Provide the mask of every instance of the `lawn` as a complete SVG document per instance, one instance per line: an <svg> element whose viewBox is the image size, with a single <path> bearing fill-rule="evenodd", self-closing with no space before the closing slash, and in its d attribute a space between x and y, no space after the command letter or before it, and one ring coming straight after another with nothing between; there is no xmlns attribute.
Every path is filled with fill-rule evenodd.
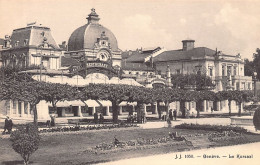
<svg viewBox="0 0 260 165"><path fill-rule="evenodd" d="M136 140L138 138L146 138L144 139L159 138L165 136L167 136L169 132L177 131L180 135L184 135L202 133L208 133L208 131L179 129L169 128L148 129L134 128L127 128L125 129L101 130L96 130L75 132L63 134L51 133L42 136L42 139L38 150L31 156L30 161L33 164L92 164L101 162L112 161L120 159L124 159L128 158L146 156L156 154L160 154L177 151L188 149L192 148L188 146L184 147L168 147L166 146L158 148L141 150L134 150L129 151L105 154L97 154L85 152L86 150L99 144L103 142L108 143L112 142L115 136L120 141ZM22 159L19 155L12 150L11 146L11 142L7 139L1 139L0 142L0 164L23 164ZM246 134L247 142L253 142L260 141L260 135L249 135L251 134L247 135ZM240 142L234 142L226 143L228 142L218 143L218 146L225 145L234 145Z"/></svg>

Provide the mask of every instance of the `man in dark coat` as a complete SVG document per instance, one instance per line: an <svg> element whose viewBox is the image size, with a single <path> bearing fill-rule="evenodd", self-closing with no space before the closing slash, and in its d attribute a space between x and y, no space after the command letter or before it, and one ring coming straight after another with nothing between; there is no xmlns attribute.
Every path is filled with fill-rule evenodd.
<svg viewBox="0 0 260 165"><path fill-rule="evenodd" d="M173 114L171 109L169 112L169 116L170 120L173 120Z"/></svg>
<svg viewBox="0 0 260 165"><path fill-rule="evenodd" d="M100 112L100 116L99 123L102 124L103 124L104 118L103 114L101 113Z"/></svg>
<svg viewBox="0 0 260 165"><path fill-rule="evenodd" d="M11 133L13 124L12 120L8 117L10 116L6 116L4 128L3 134L5 134L6 130L7 130L9 134Z"/></svg>
<svg viewBox="0 0 260 165"><path fill-rule="evenodd" d="M97 124L98 122L98 113L96 111L94 114L94 123Z"/></svg>
<svg viewBox="0 0 260 165"><path fill-rule="evenodd" d="M176 108L173 112L174 119L176 120L177 116L177 113Z"/></svg>

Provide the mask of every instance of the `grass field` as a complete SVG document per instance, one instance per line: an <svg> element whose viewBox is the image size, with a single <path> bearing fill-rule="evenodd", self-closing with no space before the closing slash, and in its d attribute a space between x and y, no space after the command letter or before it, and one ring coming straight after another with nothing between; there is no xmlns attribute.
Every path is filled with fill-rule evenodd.
<svg viewBox="0 0 260 165"><path fill-rule="evenodd" d="M96 154L84 152L91 147L93 147L103 142L108 143L112 142L115 136L120 141L136 140L138 138L146 138L144 139L159 138L165 136L167 136L169 132L177 131L181 135L193 134L200 133L208 133L205 131L191 130L168 128L149 129L133 128L127 129L102 130L92 131L86 131L76 132L64 134L59 134L55 133L51 134L43 135L41 141L39 148L31 157L30 160L31 164L91 164L128 158L146 156L156 154L161 154L170 152L179 151L185 149L190 149L189 147L183 148L164 147L152 149L138 150L113 153L96 155ZM7 139L1 139L0 142L0 164L10 165L13 164L23 164L22 158L11 148L11 142ZM253 142L260 141L260 135L246 135L247 142ZM237 142L223 142L218 145L233 145L237 144Z"/></svg>

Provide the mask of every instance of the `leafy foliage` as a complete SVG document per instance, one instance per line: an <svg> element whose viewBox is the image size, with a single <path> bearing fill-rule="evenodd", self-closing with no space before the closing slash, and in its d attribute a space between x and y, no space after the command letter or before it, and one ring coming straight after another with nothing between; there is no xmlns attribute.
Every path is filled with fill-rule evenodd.
<svg viewBox="0 0 260 165"><path fill-rule="evenodd" d="M12 142L12 146L15 151L16 152L20 154L24 160L24 163L27 164L29 163L29 159L32 154L37 150L40 142L40 137L38 132L38 128L34 125L32 124L29 124L25 125L21 125L16 128L18 129L11 133L10 139Z"/></svg>
<svg viewBox="0 0 260 165"><path fill-rule="evenodd" d="M174 76L173 74L171 80L173 84L173 88L176 88L185 89L186 86L192 86L196 87L197 90L200 90L205 89L209 87L215 87L215 83L214 85L210 77L203 74L190 74L186 75L180 74L175 74Z"/></svg>

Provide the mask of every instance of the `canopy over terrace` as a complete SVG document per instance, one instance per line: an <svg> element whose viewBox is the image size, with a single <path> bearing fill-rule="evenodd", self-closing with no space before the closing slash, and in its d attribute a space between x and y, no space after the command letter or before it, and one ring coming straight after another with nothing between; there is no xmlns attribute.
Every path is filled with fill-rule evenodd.
<svg viewBox="0 0 260 165"><path fill-rule="evenodd" d="M120 79L117 77L112 77L110 80L106 75L99 73L92 73L94 74L89 74L85 79L82 77L78 75L71 77L72 78L63 75L59 75L52 77L51 77L47 75L36 75L32 76L33 79L38 81L42 81L52 83L68 84L74 86L85 86L91 83L102 84L121 84L125 85L142 86L144 85L142 85L133 79L128 78Z"/></svg>

